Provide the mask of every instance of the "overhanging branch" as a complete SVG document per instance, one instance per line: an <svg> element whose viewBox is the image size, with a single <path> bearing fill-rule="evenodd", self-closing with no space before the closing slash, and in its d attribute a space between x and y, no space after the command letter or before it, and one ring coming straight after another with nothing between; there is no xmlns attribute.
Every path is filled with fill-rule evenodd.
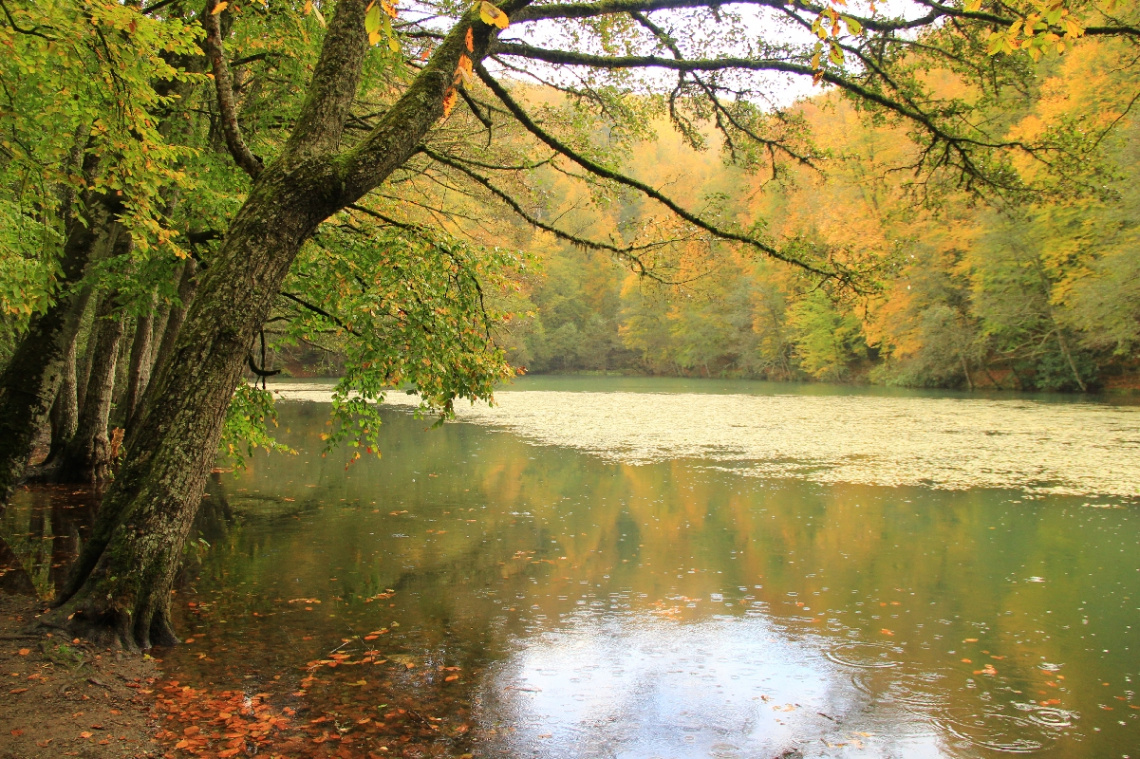
<svg viewBox="0 0 1140 759"><path fill-rule="evenodd" d="M480 78L520 123L528 131L549 147L570 159L594 175L634 189L663 205L683 220L723 240L738 243L759 251L770 257L792 264L822 277L851 281L848 275L836 269L824 269L814 264L783 252L761 240L724 229L681 207L678 203L647 184L607 168L582 155L538 126L481 63L476 66L476 71Z"/></svg>

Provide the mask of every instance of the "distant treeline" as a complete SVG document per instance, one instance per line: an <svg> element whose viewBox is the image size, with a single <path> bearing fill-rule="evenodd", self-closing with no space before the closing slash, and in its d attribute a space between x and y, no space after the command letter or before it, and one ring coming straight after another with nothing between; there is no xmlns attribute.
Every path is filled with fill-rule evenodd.
<svg viewBox="0 0 1140 759"><path fill-rule="evenodd" d="M536 237L543 273L527 282L512 310L520 314L503 336L513 360L533 373L608 371L670 375L867 382L910 386L1085 391L1136 384L1140 323L1140 123L1111 93L1134 91L1135 72L1119 68L1120 50L1104 43L1040 63L1038 90L1011 97L1002 113L1011 140L1028 133L1062 132L1077 114L1098 113L1096 124L1116 127L1104 139L1097 186L1057 181L1046 196L979 205L966 193L913 185L910 173L891 169L907 163L909 144L896 129L869 125L847 101L826 93L797 107L817 139L815 167L799 166L777 181L753 178L723 167L717 151L691 152L668 129L646 150L634 152L630 170L654 184L693 189L687 198L695 205L718 203L726 188L752 183L749 206L722 209L745 225L764 219L769 232L837 251L878 285L864 294L824 286L787 266L766 259L711 252L695 240L663 269L666 278L683 284L663 285L606 256ZM597 232L653 222L652 209L632 197L601 205L564 197L557 177L549 180L550 211ZM1010 172L1030 172L1015 159Z"/></svg>
<svg viewBox="0 0 1140 759"><path fill-rule="evenodd" d="M1119 42L1093 42L1038 63L1035 89L1011 93L986 117L1003 124L1010 142L1046 134L1088 145L1089 162L1045 175L1038 163L1015 154L1002 169L1035 189L1033 193L987 188L984 203L969 188L918 181L905 167L916 162L915 146L898 127L873 122L833 90L802 102L780 117L800 124L813 141L802 162L786 162L776 177L725 164L723 147L710 132L705 151L692 150L665 121L648 123L646 139L626 150L626 170L651 186L663 187L692 207L817 256L823 252L857 271L856 287L825 281L765 256L740 252L710 239L677 234L669 245L647 245L637 261L574 247L515 218L488 219L479 244L526 251L535 262L493 306L509 316L496 337L513 363L531 373L596 372L868 383L925 387L1082 391L1140 387L1140 124L1128 96L1140 83L1136 67L1122 67ZM540 169L528 177L529 191L541 199L532 215L591 238L629 241L670 239L670 216L640 195L596 192L558 171ZM283 364L294 373L335 375L344 364L337 349L284 348ZM531 101L556 100L558 94L534 89ZM946 99L963 96L946 83ZM601 126L594 138L602 145L608 137Z"/></svg>

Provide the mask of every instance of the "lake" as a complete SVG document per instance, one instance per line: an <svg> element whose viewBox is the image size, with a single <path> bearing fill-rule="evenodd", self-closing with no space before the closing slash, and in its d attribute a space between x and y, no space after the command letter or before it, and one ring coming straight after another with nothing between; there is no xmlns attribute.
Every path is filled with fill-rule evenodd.
<svg viewBox="0 0 1140 759"><path fill-rule="evenodd" d="M495 407L463 405L456 421L437 428L411 414L416 399L396 393L386 405L382 455L350 464L347 450L322 454L329 386L279 382L280 438L299 453L257 455L243 472L214 474L175 606L188 645L157 654L168 677L196 688L263 693L351 755L530 757L778 757L985 757L1018 752L1058 758L1140 757L1140 650L1134 628L1140 627L1140 407L1056 396L975 395L718 381L530 377L497 394ZM0 522L15 546L36 499L22 495Z"/></svg>

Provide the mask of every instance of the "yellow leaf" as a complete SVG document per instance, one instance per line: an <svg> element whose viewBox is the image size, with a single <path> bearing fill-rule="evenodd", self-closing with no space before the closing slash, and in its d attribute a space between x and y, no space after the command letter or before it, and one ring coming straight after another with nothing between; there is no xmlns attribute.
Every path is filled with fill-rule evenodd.
<svg viewBox="0 0 1140 759"><path fill-rule="evenodd" d="M388 46L392 52L400 52L401 48L398 40L394 37L388 37Z"/></svg>
<svg viewBox="0 0 1140 759"><path fill-rule="evenodd" d="M981 0L968 0L965 4L965 9L969 12L977 12L981 7Z"/></svg>
<svg viewBox="0 0 1140 759"><path fill-rule="evenodd" d="M322 27L326 27L327 25L325 20L319 9L314 6L312 9L314 15Z"/></svg>
<svg viewBox="0 0 1140 759"><path fill-rule="evenodd" d="M377 44L381 38L381 34L377 31L368 32L369 44L373 46Z"/></svg>
<svg viewBox="0 0 1140 759"><path fill-rule="evenodd" d="M313 7L313 0L307 0L303 8L303 15L308 15L312 11Z"/></svg>
<svg viewBox="0 0 1140 759"><path fill-rule="evenodd" d="M501 29L505 29L509 24L509 20L506 14L486 0L481 0L479 4L480 17L483 22L489 25L494 25Z"/></svg>
<svg viewBox="0 0 1140 759"><path fill-rule="evenodd" d="M216 5L211 12L211 15L217 15L224 11L228 6L229 3L224 0Z"/></svg>

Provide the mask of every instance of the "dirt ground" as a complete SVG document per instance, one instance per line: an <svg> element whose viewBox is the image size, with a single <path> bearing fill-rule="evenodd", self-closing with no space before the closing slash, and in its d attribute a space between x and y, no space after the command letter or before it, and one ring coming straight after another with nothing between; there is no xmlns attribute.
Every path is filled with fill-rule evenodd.
<svg viewBox="0 0 1140 759"><path fill-rule="evenodd" d="M158 671L152 660L90 645L79 639L65 640L57 634L47 638L43 632L29 633L26 629L44 609L34 597L0 594L0 759L58 759L62 757L82 757L90 759L129 759L162 755L153 737L159 726L152 715Z"/></svg>

